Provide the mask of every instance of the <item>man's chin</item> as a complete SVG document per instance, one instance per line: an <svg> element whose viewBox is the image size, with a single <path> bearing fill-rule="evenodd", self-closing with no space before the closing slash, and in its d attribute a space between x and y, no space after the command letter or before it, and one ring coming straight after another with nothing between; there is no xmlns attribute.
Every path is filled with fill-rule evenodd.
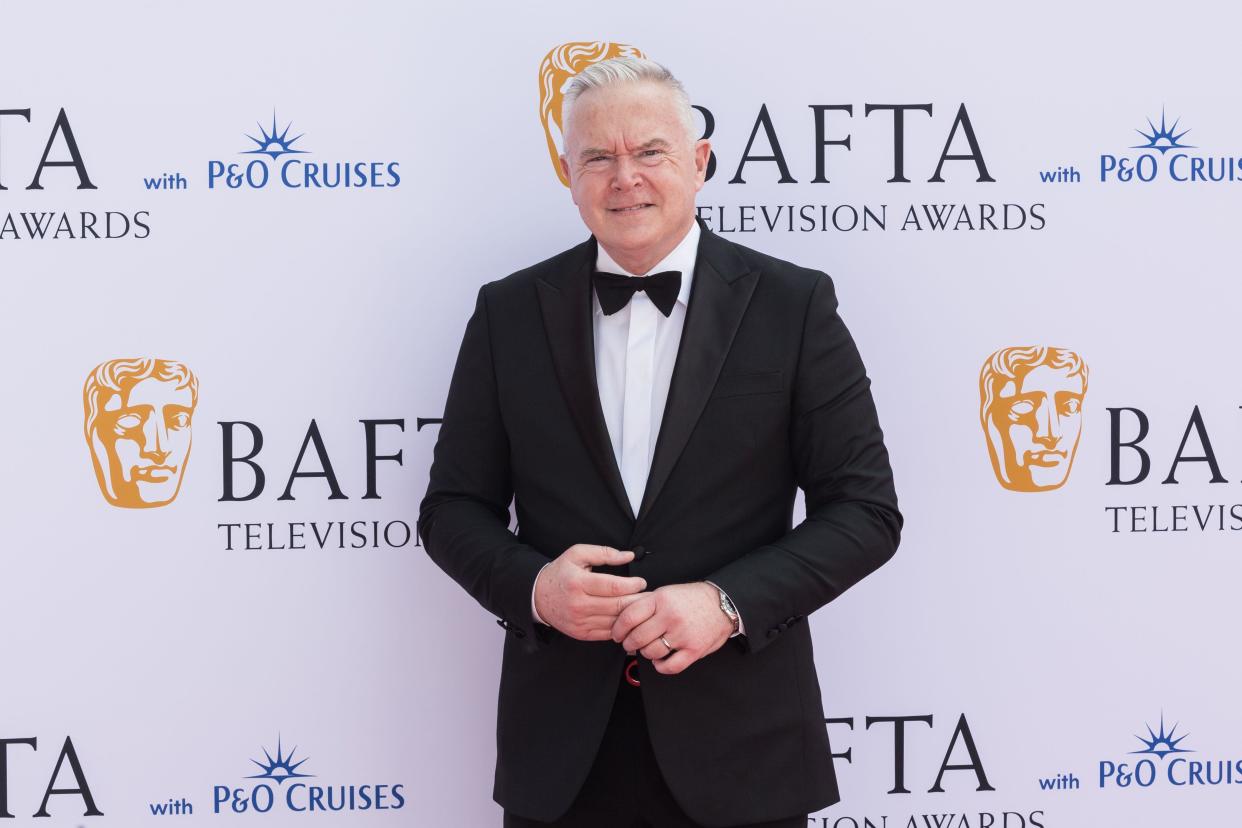
<svg viewBox="0 0 1242 828"><path fill-rule="evenodd" d="M138 481L135 488L139 500L145 505L163 505L173 500L176 495L179 483L179 479L175 477L168 480L158 482L150 482Z"/></svg>
<svg viewBox="0 0 1242 828"><path fill-rule="evenodd" d="M654 228L647 226L617 226L610 224L602 232L596 234L597 239L607 248L630 252L641 251L655 245L659 237Z"/></svg>
<svg viewBox="0 0 1242 828"><path fill-rule="evenodd" d="M1067 464L1063 462L1051 467L1031 467L1027 469L1027 475L1033 488L1037 490L1044 490L1057 488L1065 483L1068 476Z"/></svg>

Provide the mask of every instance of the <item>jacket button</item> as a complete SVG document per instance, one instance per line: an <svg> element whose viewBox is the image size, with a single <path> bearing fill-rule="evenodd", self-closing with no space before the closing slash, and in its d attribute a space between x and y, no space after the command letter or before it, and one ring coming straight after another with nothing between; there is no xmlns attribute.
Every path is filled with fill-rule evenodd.
<svg viewBox="0 0 1242 828"><path fill-rule="evenodd" d="M796 616L791 616L785 620L785 625L788 626L794 624L798 620Z"/></svg>
<svg viewBox="0 0 1242 828"><path fill-rule="evenodd" d="M651 553L642 545L638 545L633 548L634 558L635 561L639 561Z"/></svg>
<svg viewBox="0 0 1242 828"><path fill-rule="evenodd" d="M768 630L767 634L769 638L774 638L780 631L778 628L774 627Z"/></svg>

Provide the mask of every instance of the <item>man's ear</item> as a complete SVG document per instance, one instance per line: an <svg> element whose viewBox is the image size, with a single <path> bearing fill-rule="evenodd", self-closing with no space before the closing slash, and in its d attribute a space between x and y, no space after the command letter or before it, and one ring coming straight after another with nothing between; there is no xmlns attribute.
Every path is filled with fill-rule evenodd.
<svg viewBox="0 0 1242 828"><path fill-rule="evenodd" d="M700 139L695 143L693 152L696 175L696 192L700 190L706 181L707 169L711 153L711 143L706 139Z"/></svg>

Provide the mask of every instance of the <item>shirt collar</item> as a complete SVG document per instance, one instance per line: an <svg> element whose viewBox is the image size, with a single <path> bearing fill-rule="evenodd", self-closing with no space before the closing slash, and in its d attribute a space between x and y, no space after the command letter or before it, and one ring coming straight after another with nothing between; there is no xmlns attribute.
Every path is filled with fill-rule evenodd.
<svg viewBox="0 0 1242 828"><path fill-rule="evenodd" d="M679 294L676 301L687 307L696 263L698 246L701 231L697 220L691 222L690 228L679 244L663 259L654 266L648 273L656 273L671 270L681 271ZM607 252L602 245L597 244L596 270L629 276L636 276L620 266ZM594 312L602 315L602 309L592 290Z"/></svg>

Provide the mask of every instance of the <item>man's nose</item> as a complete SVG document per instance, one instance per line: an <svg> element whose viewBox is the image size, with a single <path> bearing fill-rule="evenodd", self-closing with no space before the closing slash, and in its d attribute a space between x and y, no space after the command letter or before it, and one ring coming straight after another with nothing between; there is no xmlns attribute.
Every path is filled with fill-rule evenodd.
<svg viewBox="0 0 1242 828"><path fill-rule="evenodd" d="M615 173L613 180L613 189L627 190L639 185L641 181L640 167L634 159L627 155L622 154L617 156L616 162Z"/></svg>
<svg viewBox="0 0 1242 828"><path fill-rule="evenodd" d="M1062 436L1059 419L1054 407L1050 401L1044 401L1036 411L1037 429L1034 440L1049 449L1055 448L1060 441Z"/></svg>
<svg viewBox="0 0 1242 828"><path fill-rule="evenodd" d="M156 463L161 464L165 462L171 452L166 449L169 442L167 430L159 417L148 417L143 429L144 440L141 455L145 458L149 459Z"/></svg>

